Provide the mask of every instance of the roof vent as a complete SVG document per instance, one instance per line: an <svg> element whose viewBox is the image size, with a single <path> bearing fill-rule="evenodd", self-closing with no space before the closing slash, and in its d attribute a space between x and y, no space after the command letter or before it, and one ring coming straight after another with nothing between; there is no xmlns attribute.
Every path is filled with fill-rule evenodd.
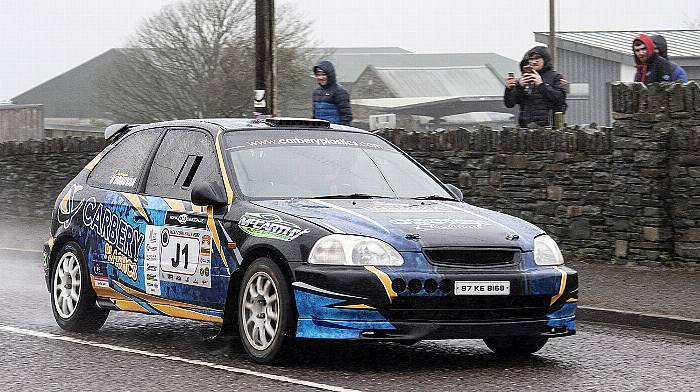
<svg viewBox="0 0 700 392"><path fill-rule="evenodd" d="M315 128L330 128L330 122L323 120L314 119L292 118L273 118L275 117L265 119L264 122L272 127L292 127Z"/></svg>

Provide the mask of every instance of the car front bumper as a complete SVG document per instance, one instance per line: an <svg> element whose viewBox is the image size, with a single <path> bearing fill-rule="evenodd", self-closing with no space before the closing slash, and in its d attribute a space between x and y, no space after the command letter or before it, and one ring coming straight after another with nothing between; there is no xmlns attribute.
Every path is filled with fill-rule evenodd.
<svg viewBox="0 0 700 392"><path fill-rule="evenodd" d="M577 304L578 277L576 272L566 267L546 267L528 271L506 270L444 272L408 272L390 268L358 267L334 267L299 264L294 270L295 280L293 287L298 318L296 336L300 338L390 340L450 339L457 338L481 338L495 336L543 336L552 337L572 335L576 330L575 316ZM476 296L455 295L452 283L461 280L480 281L497 280L510 282L510 295ZM409 283L403 291L401 281ZM413 280L413 291L407 288Z"/></svg>

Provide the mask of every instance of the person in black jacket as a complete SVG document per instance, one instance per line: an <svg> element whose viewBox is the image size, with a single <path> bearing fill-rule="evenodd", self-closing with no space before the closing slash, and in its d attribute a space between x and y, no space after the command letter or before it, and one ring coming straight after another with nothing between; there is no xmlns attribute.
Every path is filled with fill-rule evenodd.
<svg viewBox="0 0 700 392"><path fill-rule="evenodd" d="M325 120L332 123L350 126L352 121L352 112L349 95L343 86L336 82L336 75L334 67L332 63L328 61L321 61L312 69L319 85L313 92L313 118Z"/></svg>
<svg viewBox="0 0 700 392"><path fill-rule="evenodd" d="M521 64L522 77L518 80L511 78L506 79L506 87L504 95L504 104L509 108L519 105L518 125L522 127L535 126L553 126L553 113L566 110L566 90L562 82L563 78L561 74L552 69L551 57L546 47L537 45L526 53Z"/></svg>
<svg viewBox="0 0 700 392"><path fill-rule="evenodd" d="M671 76L670 81L674 81L678 82L687 83L688 79L687 74L683 68L677 64L668 60L667 47L667 43L665 38L661 35L652 35L650 36L655 46L654 52L665 59L669 61L671 68Z"/></svg>

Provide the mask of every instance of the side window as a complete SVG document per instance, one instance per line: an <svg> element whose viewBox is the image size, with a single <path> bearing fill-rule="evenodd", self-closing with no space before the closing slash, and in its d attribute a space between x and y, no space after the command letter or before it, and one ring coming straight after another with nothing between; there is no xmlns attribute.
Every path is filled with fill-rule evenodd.
<svg viewBox="0 0 700 392"><path fill-rule="evenodd" d="M92 171L88 178L87 183L92 186L105 189L128 192L136 192L139 184L140 176L144 165L147 161L153 147L161 133L161 129L150 129L137 132L126 136L105 155Z"/></svg>
<svg viewBox="0 0 700 392"><path fill-rule="evenodd" d="M221 181L221 177L213 143L204 132L184 129L169 129L166 134L153 161L146 185L146 193L152 195L186 200L190 200L190 193L192 186L198 183L208 181Z"/></svg>

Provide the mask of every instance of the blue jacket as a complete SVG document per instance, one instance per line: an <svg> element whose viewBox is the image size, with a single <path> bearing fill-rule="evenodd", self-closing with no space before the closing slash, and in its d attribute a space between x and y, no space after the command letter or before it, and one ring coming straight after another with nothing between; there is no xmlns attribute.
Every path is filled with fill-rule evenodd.
<svg viewBox="0 0 700 392"><path fill-rule="evenodd" d="M686 83L688 82L688 78L686 73L682 67L675 63L671 63L672 68L671 81L674 81Z"/></svg>
<svg viewBox="0 0 700 392"><path fill-rule="evenodd" d="M336 75L334 67L332 63L328 61L321 61L313 68L314 74L318 68L326 73L328 81L324 86L319 85L313 92L313 118L328 121L332 123L346 125L350 126L352 121L352 110L350 104L350 98L348 93L343 86L336 82Z"/></svg>

